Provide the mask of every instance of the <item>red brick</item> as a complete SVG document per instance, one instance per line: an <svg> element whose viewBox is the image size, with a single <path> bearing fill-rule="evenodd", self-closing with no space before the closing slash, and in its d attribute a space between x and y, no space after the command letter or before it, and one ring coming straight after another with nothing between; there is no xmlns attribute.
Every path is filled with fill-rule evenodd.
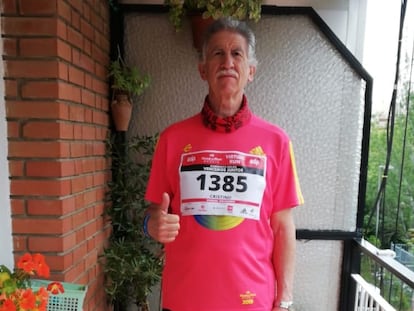
<svg viewBox="0 0 414 311"><path fill-rule="evenodd" d="M49 267L52 271L63 271L69 268L73 263L73 258L72 253L68 253L64 254L60 254L59 256L45 255L45 260Z"/></svg>
<svg viewBox="0 0 414 311"><path fill-rule="evenodd" d="M107 83L103 81L93 80L93 91L97 92L99 94L106 94L108 92L108 88Z"/></svg>
<svg viewBox="0 0 414 311"><path fill-rule="evenodd" d="M65 81L68 81L69 79L69 67L66 63L60 62L59 65L59 69L58 67L59 73L59 78Z"/></svg>
<svg viewBox="0 0 414 311"><path fill-rule="evenodd" d="M82 138L85 140L94 140L96 139L95 130L95 126L91 125L92 126L84 126L83 129ZM87 123L92 123L92 118L87 118L87 119L89 122Z"/></svg>
<svg viewBox="0 0 414 311"><path fill-rule="evenodd" d="M77 243L85 242L86 241L85 230L82 228L81 228L76 231L76 239Z"/></svg>
<svg viewBox="0 0 414 311"><path fill-rule="evenodd" d="M30 196L34 195L43 196L63 196L71 194L70 181L68 180L59 180L61 181L53 180L29 180L12 180L10 188L12 195L23 195Z"/></svg>
<svg viewBox="0 0 414 311"><path fill-rule="evenodd" d="M95 67L94 65L95 61L89 56L83 53L80 53L76 56L78 56L78 58L74 58L73 61L74 65L75 65L91 73L94 73L94 69Z"/></svg>
<svg viewBox="0 0 414 311"><path fill-rule="evenodd" d="M67 282L71 282L78 283L79 277L81 274L82 276L85 270L85 266L84 261L82 261L78 263L73 265L64 273L64 277L66 281Z"/></svg>
<svg viewBox="0 0 414 311"><path fill-rule="evenodd" d="M74 10L71 10L71 14L70 19L71 23L70 24L75 30L80 32L81 18L80 13Z"/></svg>
<svg viewBox="0 0 414 311"><path fill-rule="evenodd" d="M67 29L68 27L64 21L59 19L57 22L57 31L56 31L58 38L60 38L66 41L67 39ZM62 2L64 1L59 1Z"/></svg>
<svg viewBox="0 0 414 311"><path fill-rule="evenodd" d="M17 13L17 1L15 0L2 0L2 13L7 15L8 14L13 14Z"/></svg>
<svg viewBox="0 0 414 311"><path fill-rule="evenodd" d="M85 109L84 115L84 119L86 123L92 124L93 122L93 111L90 109ZM83 138L84 137L86 136L82 134Z"/></svg>
<svg viewBox="0 0 414 311"><path fill-rule="evenodd" d="M85 177L81 176L80 177L76 177L71 179L71 188L73 193L81 192L85 190L86 189L85 184Z"/></svg>
<svg viewBox="0 0 414 311"><path fill-rule="evenodd" d="M35 99L51 99L51 98L55 99L59 97L59 83L56 81L28 81L23 84L21 91L22 98Z"/></svg>
<svg viewBox="0 0 414 311"><path fill-rule="evenodd" d="M57 55L57 43L56 38L19 38L20 54L21 56L30 57L41 57L43 58L48 57L52 57Z"/></svg>
<svg viewBox="0 0 414 311"><path fill-rule="evenodd" d="M46 158L69 157L69 144L65 142L61 142L53 141L49 142L37 141L9 141L9 157L21 157L28 158L39 157Z"/></svg>
<svg viewBox="0 0 414 311"><path fill-rule="evenodd" d="M12 199L11 202L11 212L13 216L26 214L25 204L24 200L18 199Z"/></svg>
<svg viewBox="0 0 414 311"><path fill-rule="evenodd" d="M6 98L12 98L16 97L18 92L17 82L18 81L5 78L5 94Z"/></svg>
<svg viewBox="0 0 414 311"><path fill-rule="evenodd" d="M58 139L60 138L60 134L61 124L56 122L32 122L34 121L26 123L22 126L22 130L23 130L22 134L24 138L35 138L50 139L55 138L53 139Z"/></svg>
<svg viewBox="0 0 414 311"><path fill-rule="evenodd" d="M56 237L54 236L28 236L28 247L31 252L63 252L74 247L76 244L75 234L74 233L63 236Z"/></svg>
<svg viewBox="0 0 414 311"><path fill-rule="evenodd" d="M82 48L83 38L82 39L82 34L76 29L72 27L68 27L67 30L67 35L68 35L67 39L70 44L80 49Z"/></svg>
<svg viewBox="0 0 414 311"><path fill-rule="evenodd" d="M75 204L75 200L73 196L69 197L56 199L27 199L27 211L28 215L57 216L63 216L68 214L74 212L76 208Z"/></svg>
<svg viewBox="0 0 414 311"><path fill-rule="evenodd" d="M29 78L40 78L38 77L47 78L58 78L58 63L55 61L49 61L45 60L37 61L25 60L19 61L10 60L6 62L5 73L7 77L18 78L22 77Z"/></svg>
<svg viewBox="0 0 414 311"><path fill-rule="evenodd" d="M91 91L93 87L93 81L95 78L94 76L89 73L85 73L85 75L84 88L88 90L89 91Z"/></svg>
<svg viewBox="0 0 414 311"><path fill-rule="evenodd" d="M66 177L74 175L74 161L58 161L52 160L50 161L28 161L26 165L26 176L31 177Z"/></svg>
<svg viewBox="0 0 414 311"><path fill-rule="evenodd" d="M85 263L84 257L85 258L87 254L87 247L85 241L81 241L73 251L73 255L75 262L82 262L82 264L86 264Z"/></svg>
<svg viewBox="0 0 414 311"><path fill-rule="evenodd" d="M55 1L51 0L35 0L37 1L29 0L21 0L19 1L20 7L20 13L23 15L51 15L55 13L56 13L56 0Z"/></svg>
<svg viewBox="0 0 414 311"><path fill-rule="evenodd" d="M27 251L27 237L23 236L15 235L13 237L13 244L14 250L17 252L22 251Z"/></svg>
<svg viewBox="0 0 414 311"><path fill-rule="evenodd" d="M81 70L78 69L73 66L69 66L68 70L69 78L69 82L82 86L84 85L85 77L85 73Z"/></svg>
<svg viewBox="0 0 414 311"><path fill-rule="evenodd" d="M60 83L59 88L59 98L63 100L67 100L75 102L80 103L81 95L81 88L65 83Z"/></svg>
<svg viewBox="0 0 414 311"><path fill-rule="evenodd" d="M92 56L92 44L93 44L91 40L84 38L83 41L83 50L86 55L91 56ZM94 54L93 57L95 56Z"/></svg>
<svg viewBox="0 0 414 311"><path fill-rule="evenodd" d="M43 17L3 17L3 23L4 27L3 32L11 36L16 36L47 35L51 36L56 34L57 27L57 23L55 18Z"/></svg>
<svg viewBox="0 0 414 311"><path fill-rule="evenodd" d="M72 57L72 52L71 54L72 49L70 45L67 43L61 40L58 40L57 51L57 55L61 58L66 61L70 61Z"/></svg>
<svg viewBox="0 0 414 311"><path fill-rule="evenodd" d="M81 34L90 40L93 40L94 38L94 30L92 26L91 25L88 20L82 19L81 22L81 31L79 32L83 33Z"/></svg>
<svg viewBox="0 0 414 311"><path fill-rule="evenodd" d="M93 113L93 122L100 125L107 126L109 125L109 118L110 118L107 112L103 112L95 111ZM98 136L97 137L98 139Z"/></svg>
<svg viewBox="0 0 414 311"><path fill-rule="evenodd" d="M67 123L45 122L30 122L23 126L23 136L27 138L32 138L53 139L51 138L60 139L73 139L73 125Z"/></svg>
<svg viewBox="0 0 414 311"><path fill-rule="evenodd" d="M64 120L68 119L69 112L69 108L67 103L60 102L56 101L16 101L8 100L6 103L7 114L9 118L31 118L54 119L62 119Z"/></svg>
<svg viewBox="0 0 414 311"><path fill-rule="evenodd" d="M17 120L16 122L12 121L8 121L7 124L7 137L10 138L20 138L21 134L20 131L20 124Z"/></svg>
<svg viewBox="0 0 414 311"><path fill-rule="evenodd" d="M8 38L4 38L3 41L4 56L16 56L17 54L17 40L15 39Z"/></svg>
<svg viewBox="0 0 414 311"><path fill-rule="evenodd" d="M13 233L16 234L63 234L69 231L70 227L70 218L62 219L53 219L31 218L13 218L12 223Z"/></svg>
<svg viewBox="0 0 414 311"><path fill-rule="evenodd" d="M9 163L9 172L11 176L23 176L24 174L24 161L16 160L9 160L8 165Z"/></svg>

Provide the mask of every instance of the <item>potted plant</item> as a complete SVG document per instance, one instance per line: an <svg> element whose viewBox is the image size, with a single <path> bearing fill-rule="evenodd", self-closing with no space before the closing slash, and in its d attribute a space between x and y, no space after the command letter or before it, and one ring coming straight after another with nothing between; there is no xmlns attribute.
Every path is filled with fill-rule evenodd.
<svg viewBox="0 0 414 311"><path fill-rule="evenodd" d="M123 311L128 309L129 305L134 304L142 311L149 310L147 299L152 288L160 281L163 262L162 251L162 246L144 235L142 228L144 213L147 207L147 202L143 199L149 174L152 156L158 136L148 136L132 137L121 143L116 141L116 134L108 143L108 149L109 155L112 159L112 180L109 184L108 199L108 206L105 213L109 216L112 227L112 231L109 243L102 255L106 280L105 289L109 299L116 311Z"/></svg>
<svg viewBox="0 0 414 311"><path fill-rule="evenodd" d="M122 58L119 55L118 58L110 63L109 70L109 76L111 79L112 99L111 106L112 115L117 131L127 131L132 111L132 97L135 96L141 95L145 89L149 86L150 80L149 76L141 73L138 68L133 66L131 67L126 65Z"/></svg>
<svg viewBox="0 0 414 311"><path fill-rule="evenodd" d="M50 270L43 255L38 253L35 254L25 253L18 261L16 266L13 271L4 265L0 265L0 310L23 310L30 311L34 310L41 311L52 310L49 303L51 295L55 295L66 292L61 282L56 282L32 279L33 276L37 276L47 278L50 276ZM38 282L42 282L40 286Z"/></svg>
<svg viewBox="0 0 414 311"><path fill-rule="evenodd" d="M216 0L202 0L198 1L194 0L165 0L163 3L169 7L169 19L177 31L181 29L183 18L187 15L191 16L191 20L193 31L194 46L200 51L200 38L208 23L222 17L231 17L240 20L253 20L256 22L261 18L261 8L262 0L234 0L230 1ZM200 22L203 24L198 26Z"/></svg>

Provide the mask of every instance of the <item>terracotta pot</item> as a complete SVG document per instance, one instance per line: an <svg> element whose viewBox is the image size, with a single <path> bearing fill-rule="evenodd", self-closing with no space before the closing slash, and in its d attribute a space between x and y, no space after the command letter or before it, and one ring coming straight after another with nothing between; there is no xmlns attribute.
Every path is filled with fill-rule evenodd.
<svg viewBox="0 0 414 311"><path fill-rule="evenodd" d="M122 94L116 95L111 105L112 115L113 120L117 131L127 131L129 126L130 121L132 112L132 104L127 95Z"/></svg>
<svg viewBox="0 0 414 311"><path fill-rule="evenodd" d="M199 53L201 53L203 37L205 32L208 27L214 20L215 19L209 18L205 19L200 15L202 14L191 14L190 17L191 24L192 30L193 41L193 45Z"/></svg>

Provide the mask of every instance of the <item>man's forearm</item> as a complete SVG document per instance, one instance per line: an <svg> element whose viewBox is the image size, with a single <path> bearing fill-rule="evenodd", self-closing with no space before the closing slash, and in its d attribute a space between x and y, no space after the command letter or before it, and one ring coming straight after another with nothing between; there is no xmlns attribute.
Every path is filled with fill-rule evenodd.
<svg viewBox="0 0 414 311"><path fill-rule="evenodd" d="M278 303L281 301L293 301L293 286L295 269L296 247L295 225L294 224L292 215L290 210L278 212L283 214L276 216L273 220L272 226L274 231L274 239L273 260L276 282L276 293L275 302Z"/></svg>

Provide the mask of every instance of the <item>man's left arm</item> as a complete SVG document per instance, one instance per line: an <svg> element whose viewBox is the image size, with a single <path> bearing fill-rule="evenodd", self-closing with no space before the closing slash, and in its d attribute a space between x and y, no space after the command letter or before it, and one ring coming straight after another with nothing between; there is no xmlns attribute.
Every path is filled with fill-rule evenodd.
<svg viewBox="0 0 414 311"><path fill-rule="evenodd" d="M271 225L274 236L273 259L273 263L276 281L276 293L273 311L286 311L286 309L278 307L281 301L289 302L293 300L293 287L295 267L296 247L296 230L293 215L293 209L287 208L275 213L271 217Z"/></svg>

